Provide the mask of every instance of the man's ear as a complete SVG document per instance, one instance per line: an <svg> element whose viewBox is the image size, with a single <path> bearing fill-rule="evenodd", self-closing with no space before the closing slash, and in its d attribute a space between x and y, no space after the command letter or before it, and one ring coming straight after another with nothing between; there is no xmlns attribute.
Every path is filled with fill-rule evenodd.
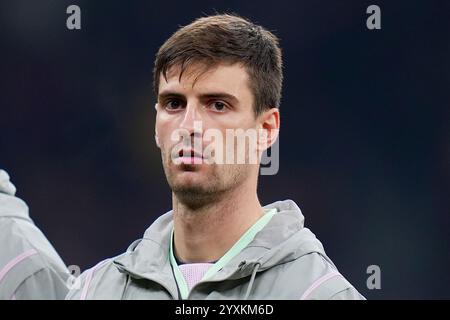
<svg viewBox="0 0 450 320"><path fill-rule="evenodd" d="M259 116L260 122L260 131L258 134L258 151L263 152L274 144L277 138L279 133L280 123L280 113L278 108L273 107L265 111Z"/></svg>

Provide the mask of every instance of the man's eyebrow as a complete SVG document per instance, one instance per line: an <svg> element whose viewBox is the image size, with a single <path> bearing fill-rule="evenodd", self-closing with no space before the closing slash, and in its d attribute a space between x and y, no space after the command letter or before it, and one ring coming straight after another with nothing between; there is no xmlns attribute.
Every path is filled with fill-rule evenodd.
<svg viewBox="0 0 450 320"><path fill-rule="evenodd" d="M200 97L202 99L218 99L229 100L231 103L236 104L239 102L238 97L237 99L234 95L223 92L211 92L213 93L209 93L201 94Z"/></svg>
<svg viewBox="0 0 450 320"><path fill-rule="evenodd" d="M167 91L166 91L158 94L158 100L161 100L167 98L175 98L184 99L185 97L184 95L177 92Z"/></svg>
<svg viewBox="0 0 450 320"><path fill-rule="evenodd" d="M228 93L222 92L212 92L210 93L204 93L199 95L200 100L201 99L221 99L230 101L232 103L237 104L239 101L239 99L233 95ZM175 91L165 91L158 94L158 100L162 100L168 98L174 98L185 99L185 95L182 94Z"/></svg>

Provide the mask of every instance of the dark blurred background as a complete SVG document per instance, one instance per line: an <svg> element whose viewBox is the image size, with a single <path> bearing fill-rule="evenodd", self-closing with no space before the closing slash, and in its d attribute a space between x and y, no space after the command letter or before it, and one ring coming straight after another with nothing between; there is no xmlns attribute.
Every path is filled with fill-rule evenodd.
<svg viewBox="0 0 450 320"><path fill-rule="evenodd" d="M108 257L122 253L160 215L171 209L171 199L154 139L155 99L151 88L153 60L158 47L179 27L201 16L218 12L235 12L261 24L279 36L284 53L285 75L280 143L280 170L276 176L261 176L259 194L262 203L291 198L299 204L306 218L306 224L319 238L342 273L369 299L449 299L450 272L449 234L450 218L450 1L205 1L121 1L3 0L0 6L0 167L8 171L18 189L17 195L28 203L32 216L68 265L75 264L85 269ZM66 7L72 4L80 5L82 30L66 29ZM382 30L366 29L366 8L372 4L380 5ZM369 290L366 286L368 265L378 265L381 269L381 290Z"/></svg>

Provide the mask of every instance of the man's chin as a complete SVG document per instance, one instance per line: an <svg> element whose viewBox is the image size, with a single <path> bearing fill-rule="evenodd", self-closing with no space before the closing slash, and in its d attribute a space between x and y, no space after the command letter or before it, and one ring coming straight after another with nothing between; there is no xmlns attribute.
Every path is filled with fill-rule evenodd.
<svg viewBox="0 0 450 320"><path fill-rule="evenodd" d="M196 189L205 185L205 183L207 180L203 172L200 172L196 170L191 171L189 170L177 170L174 172L172 172L172 184L171 182L172 189L189 189L191 188Z"/></svg>
<svg viewBox="0 0 450 320"><path fill-rule="evenodd" d="M205 187L204 183L191 183L176 183L171 186L172 191L180 202L185 204L193 209L201 207L210 203L214 201L213 199L216 197L216 193L209 189Z"/></svg>
<svg viewBox="0 0 450 320"><path fill-rule="evenodd" d="M200 191L204 189L206 182L202 177L194 176L197 174L195 173L190 172L186 172L179 175L178 176L176 180L173 184L173 188L171 189L191 191L190 190L199 192Z"/></svg>
<svg viewBox="0 0 450 320"><path fill-rule="evenodd" d="M180 202L192 209L197 209L201 207L209 205L214 202L223 195L226 190L220 187L219 180L212 172L202 170L198 171L182 171L176 170L171 172L170 178L168 179L170 187L173 193Z"/></svg>

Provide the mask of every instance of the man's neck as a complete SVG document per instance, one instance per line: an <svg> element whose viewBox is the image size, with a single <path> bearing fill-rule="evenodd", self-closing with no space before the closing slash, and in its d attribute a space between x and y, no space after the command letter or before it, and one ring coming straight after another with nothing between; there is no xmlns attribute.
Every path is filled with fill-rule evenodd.
<svg viewBox="0 0 450 320"><path fill-rule="evenodd" d="M224 193L219 199L215 199L214 203L192 210L179 201L175 195L173 195L174 227L174 245L175 253L180 260L187 262L204 262L215 261L221 258L239 239L263 214L263 210L257 197L256 190L252 190L251 196L241 188L236 188L228 193Z"/></svg>

